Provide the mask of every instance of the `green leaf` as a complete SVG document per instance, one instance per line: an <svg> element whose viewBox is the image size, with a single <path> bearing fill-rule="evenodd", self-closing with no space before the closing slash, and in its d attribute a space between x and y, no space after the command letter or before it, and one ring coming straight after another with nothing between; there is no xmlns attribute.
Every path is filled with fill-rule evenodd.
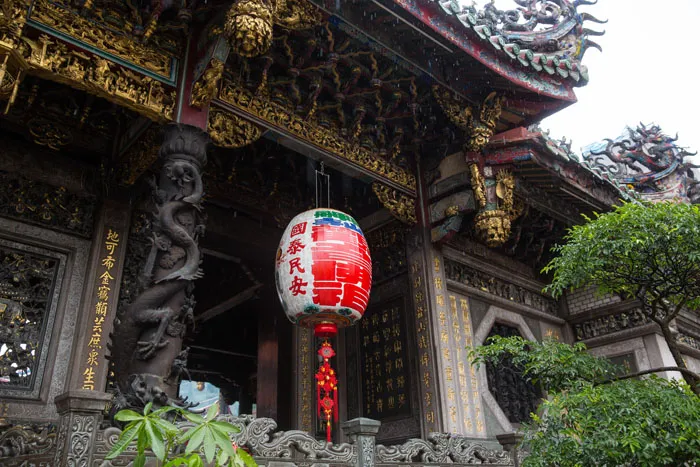
<svg viewBox="0 0 700 467"><path fill-rule="evenodd" d="M215 421L210 421L209 425L225 433L239 433L241 429L227 422Z"/></svg>
<svg viewBox="0 0 700 467"><path fill-rule="evenodd" d="M185 441L189 440L186 447L186 453L191 453L198 449L202 444L204 440L205 432L205 427L202 425L196 427L189 431L186 435L188 437L184 437L180 440Z"/></svg>
<svg viewBox="0 0 700 467"><path fill-rule="evenodd" d="M146 462L146 457L144 453L139 453L134 459L133 463L133 467L144 467Z"/></svg>
<svg viewBox="0 0 700 467"><path fill-rule="evenodd" d="M128 422L133 421L140 420L144 418L144 416L136 412L131 410L125 409L126 410L121 410L113 417L117 420L123 422Z"/></svg>
<svg viewBox="0 0 700 467"><path fill-rule="evenodd" d="M137 442L137 453L143 454L149 446L148 436L146 432L145 427L142 422L139 427L139 430Z"/></svg>
<svg viewBox="0 0 700 467"><path fill-rule="evenodd" d="M219 403L217 402L211 406L207 412L205 419L205 421L210 421L212 420L218 415L219 411Z"/></svg>
<svg viewBox="0 0 700 467"><path fill-rule="evenodd" d="M200 456L196 454L194 454L188 458L188 467L203 467L204 465L202 460Z"/></svg>
<svg viewBox="0 0 700 467"><path fill-rule="evenodd" d="M189 459L181 457L177 457L167 462L163 467L171 467L185 465L190 466Z"/></svg>
<svg viewBox="0 0 700 467"><path fill-rule="evenodd" d="M228 436L226 432L220 431L216 428L210 425L210 429L217 446L223 451L227 453L230 456L235 456L235 451L232 442Z"/></svg>
<svg viewBox="0 0 700 467"><path fill-rule="evenodd" d="M152 402L148 402L145 406L144 411L144 415L148 415L150 412L152 408Z"/></svg>
<svg viewBox="0 0 700 467"><path fill-rule="evenodd" d="M245 450L239 448L236 451L237 456L241 458L247 467L258 467L258 466L253 457L248 454Z"/></svg>
<svg viewBox="0 0 700 467"><path fill-rule="evenodd" d="M164 460L166 455L162 434L154 425L149 419L144 425L147 434L150 446L153 452L160 461Z"/></svg>
<svg viewBox="0 0 700 467"><path fill-rule="evenodd" d="M180 432L179 428L175 425L168 421L160 418L156 418L151 421L156 424L161 431L167 434L175 434Z"/></svg>
<svg viewBox="0 0 700 467"><path fill-rule="evenodd" d="M182 414L186 419L196 424L200 424L204 423L205 419L201 415L197 414L187 411L183 411Z"/></svg>
<svg viewBox="0 0 700 467"><path fill-rule="evenodd" d="M112 448L109 452L105 457L105 459L110 460L115 458L124 451L134 438L138 435L140 426L132 426L132 427L121 433L120 437Z"/></svg>
<svg viewBox="0 0 700 467"><path fill-rule="evenodd" d="M206 460L210 463L213 461L216 449L216 445L213 434L212 434L210 428L205 426L203 430L204 432L204 437L203 448Z"/></svg>

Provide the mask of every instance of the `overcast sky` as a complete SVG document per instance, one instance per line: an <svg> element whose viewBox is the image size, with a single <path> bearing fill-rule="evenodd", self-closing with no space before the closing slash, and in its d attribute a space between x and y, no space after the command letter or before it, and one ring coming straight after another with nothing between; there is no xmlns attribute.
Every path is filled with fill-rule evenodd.
<svg viewBox="0 0 700 467"><path fill-rule="evenodd" d="M564 136L573 140L572 148L579 152L581 147L606 137L614 138L621 133L625 125L636 126L639 121L659 124L666 134L679 134L679 144L700 153L700 120L697 115L700 105L700 62L698 35L700 31L700 0L600 0L597 5L579 7L580 12L588 12L600 19L607 19L608 23L603 25L587 22L590 28L607 31L604 36L592 38L604 48L602 53L595 49L588 49L583 61L589 70L590 79L588 85L575 89L579 101L543 121L541 127L551 129L551 135L558 138ZM513 0L497 0L496 5L502 9L512 8ZM485 4L485 0L479 0L477 4Z"/></svg>

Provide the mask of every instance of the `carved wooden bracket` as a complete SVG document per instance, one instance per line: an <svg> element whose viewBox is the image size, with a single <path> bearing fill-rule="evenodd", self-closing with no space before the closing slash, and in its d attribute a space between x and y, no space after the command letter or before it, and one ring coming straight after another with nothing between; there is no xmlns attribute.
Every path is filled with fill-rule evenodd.
<svg viewBox="0 0 700 467"><path fill-rule="evenodd" d="M243 118L228 111L216 108L212 108L209 112L208 123L208 131L213 143L218 146L228 148L238 148L243 147L256 141L261 137L264 132L263 128Z"/></svg>
<svg viewBox="0 0 700 467"><path fill-rule="evenodd" d="M148 170L157 159L161 140L161 126L152 123L149 128L134 142L126 150L120 160L118 169L119 183L126 185L133 185L144 172Z"/></svg>
<svg viewBox="0 0 700 467"><path fill-rule="evenodd" d="M415 199L411 197L407 196L388 186L375 182L372 186L373 191L377 196L382 205L390 211L392 215L402 222L412 225L417 223L415 211Z"/></svg>
<svg viewBox="0 0 700 467"><path fill-rule="evenodd" d="M193 85L190 101L191 105L200 109L208 106L212 100L219 93L220 83L224 69L224 62L216 58L212 58L203 74L197 79Z"/></svg>
<svg viewBox="0 0 700 467"><path fill-rule="evenodd" d="M522 203L515 203L514 197L515 179L511 172L502 170L495 173L492 167L483 168L484 175L477 163L471 163L470 167L472 179L472 186L477 202L481 209L474 219L477 237L489 247L497 247L502 245L508 240L511 230L511 222L521 214L523 207Z"/></svg>
<svg viewBox="0 0 700 467"><path fill-rule="evenodd" d="M478 110L478 116L476 110L461 100L456 98L446 89L436 84L433 88L433 94L438 103L452 123L463 131L468 138L465 144L465 150L471 152L480 152L488 143L495 131L496 125L501 113L504 97L492 92L487 96Z"/></svg>

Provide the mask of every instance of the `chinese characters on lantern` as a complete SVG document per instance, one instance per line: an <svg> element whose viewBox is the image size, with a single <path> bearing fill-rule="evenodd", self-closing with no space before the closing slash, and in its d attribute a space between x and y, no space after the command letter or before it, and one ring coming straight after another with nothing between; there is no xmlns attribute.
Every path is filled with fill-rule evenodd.
<svg viewBox="0 0 700 467"><path fill-rule="evenodd" d="M82 389L95 390L95 370L99 366L103 345L103 326L107 317L110 298L115 279L112 274L117 258L117 251L120 240L119 234L108 228L103 245L104 254L100 260L99 273L96 289L96 300L94 318L89 331L90 337L87 346L87 357L83 374Z"/></svg>
<svg viewBox="0 0 700 467"><path fill-rule="evenodd" d="M389 417L410 415L409 378L410 373L407 361L407 350L403 306L403 299L397 299L383 306L374 308L367 313L360 324L360 344L362 360L362 391L364 407L364 415L371 418L382 419Z"/></svg>
<svg viewBox="0 0 700 467"><path fill-rule="evenodd" d="M302 258L299 256L289 258L289 275L292 275L293 277L289 290L293 296L302 295L306 295L306 289L309 283L304 281L300 275L306 272L301 263ZM291 256L300 255L306 246L302 241L302 238L293 238L301 236L306 233L307 222L302 222L293 226L290 233L291 240L287 249L286 254ZM298 275L295 276L295 270Z"/></svg>

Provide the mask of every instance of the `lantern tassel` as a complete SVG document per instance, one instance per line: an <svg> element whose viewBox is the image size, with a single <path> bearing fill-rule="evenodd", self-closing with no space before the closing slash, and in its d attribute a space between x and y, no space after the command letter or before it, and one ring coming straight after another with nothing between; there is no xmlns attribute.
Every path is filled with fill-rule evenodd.
<svg viewBox="0 0 700 467"><path fill-rule="evenodd" d="M318 353L322 360L322 362L315 376L317 383L317 399L319 418L321 418L321 411L323 412L326 423L326 438L328 443L332 442L332 420L338 421L338 381L336 373L330 364L330 359L336 355L334 350L328 338L336 334L338 329L333 325L329 326L325 326L318 325L315 334L319 337L323 337L324 340L319 349Z"/></svg>
<svg viewBox="0 0 700 467"><path fill-rule="evenodd" d="M317 415L320 419L321 417L322 409L321 388L321 382L317 383Z"/></svg>
<svg viewBox="0 0 700 467"><path fill-rule="evenodd" d="M338 389L337 384L334 389L334 396L333 400L334 404L334 420L337 424L339 418L338 415Z"/></svg>

